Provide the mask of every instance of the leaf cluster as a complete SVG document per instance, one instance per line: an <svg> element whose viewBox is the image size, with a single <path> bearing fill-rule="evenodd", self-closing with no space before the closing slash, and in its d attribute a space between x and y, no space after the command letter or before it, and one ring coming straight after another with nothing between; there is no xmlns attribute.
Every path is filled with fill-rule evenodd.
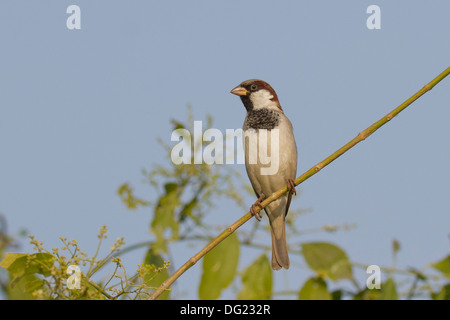
<svg viewBox="0 0 450 320"><path fill-rule="evenodd" d="M128 276L123 264L117 254L125 243L123 238L119 238L110 246L108 254L100 259L99 252L103 241L107 236L107 226L101 226L98 236L98 246L94 255L90 257L81 250L76 240L69 241L61 236L61 247L47 250L43 244L30 235L30 242L34 247L35 253L7 253L0 265L8 271L10 279L5 291L9 299L72 300L78 299L91 300L117 299L121 298L136 299L148 296L149 292L153 289L150 282L168 268L168 264L158 262L162 267L156 267L152 264L144 264L140 265L133 276ZM94 275L98 274L100 269L109 264L113 266L113 270L104 280L94 281ZM74 273L73 269L80 270L78 275ZM78 287L72 285L79 281Z"/></svg>

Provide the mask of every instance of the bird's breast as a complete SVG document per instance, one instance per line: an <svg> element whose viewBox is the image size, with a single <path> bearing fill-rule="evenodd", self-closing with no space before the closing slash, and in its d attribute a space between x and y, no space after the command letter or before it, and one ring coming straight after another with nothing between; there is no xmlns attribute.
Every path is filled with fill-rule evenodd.
<svg viewBox="0 0 450 320"><path fill-rule="evenodd" d="M246 169L255 191L259 192L263 191L265 195L277 190L286 185L288 179L295 179L297 164L297 150L291 124L284 115L280 115L278 125L269 130L262 128L257 129L246 126L247 120L244 124L244 135L245 159Z"/></svg>

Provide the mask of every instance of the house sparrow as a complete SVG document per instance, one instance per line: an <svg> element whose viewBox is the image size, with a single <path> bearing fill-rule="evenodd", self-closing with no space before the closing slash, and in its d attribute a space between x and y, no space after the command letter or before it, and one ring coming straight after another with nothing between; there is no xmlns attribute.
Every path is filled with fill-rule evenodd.
<svg viewBox="0 0 450 320"><path fill-rule="evenodd" d="M283 267L288 269L290 264L287 247L285 229L285 217L288 212L292 194L296 193L294 180L296 176L297 164L297 150L291 122L284 114L275 91L269 84L261 80L253 79L242 82L230 92L240 97L247 111L243 127L244 137L246 171L258 199L251 207L250 211L259 221L262 216L260 212L258 219L257 207L265 197L287 185L289 191L281 197L274 201L264 208L269 219L272 238L272 269L278 270ZM261 158L261 148L271 151L271 160L277 162L275 170L269 170L273 163L269 164Z"/></svg>

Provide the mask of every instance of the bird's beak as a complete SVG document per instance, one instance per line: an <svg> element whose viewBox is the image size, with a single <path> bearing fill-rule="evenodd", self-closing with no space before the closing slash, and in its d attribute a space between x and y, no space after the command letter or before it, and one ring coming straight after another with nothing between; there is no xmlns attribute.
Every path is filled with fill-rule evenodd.
<svg viewBox="0 0 450 320"><path fill-rule="evenodd" d="M233 94L240 96L244 96L248 94L250 92L243 87L239 86L238 86L236 87L230 91Z"/></svg>

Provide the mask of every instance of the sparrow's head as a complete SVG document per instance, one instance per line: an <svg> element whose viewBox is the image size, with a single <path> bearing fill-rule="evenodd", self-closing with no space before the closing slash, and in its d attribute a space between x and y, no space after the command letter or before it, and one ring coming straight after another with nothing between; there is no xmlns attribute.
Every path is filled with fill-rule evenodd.
<svg viewBox="0 0 450 320"><path fill-rule="evenodd" d="M241 99L247 111L250 111L265 108L283 112L276 93L270 85L264 81L256 79L251 79L243 82L235 88L231 90L231 93L240 96Z"/></svg>

